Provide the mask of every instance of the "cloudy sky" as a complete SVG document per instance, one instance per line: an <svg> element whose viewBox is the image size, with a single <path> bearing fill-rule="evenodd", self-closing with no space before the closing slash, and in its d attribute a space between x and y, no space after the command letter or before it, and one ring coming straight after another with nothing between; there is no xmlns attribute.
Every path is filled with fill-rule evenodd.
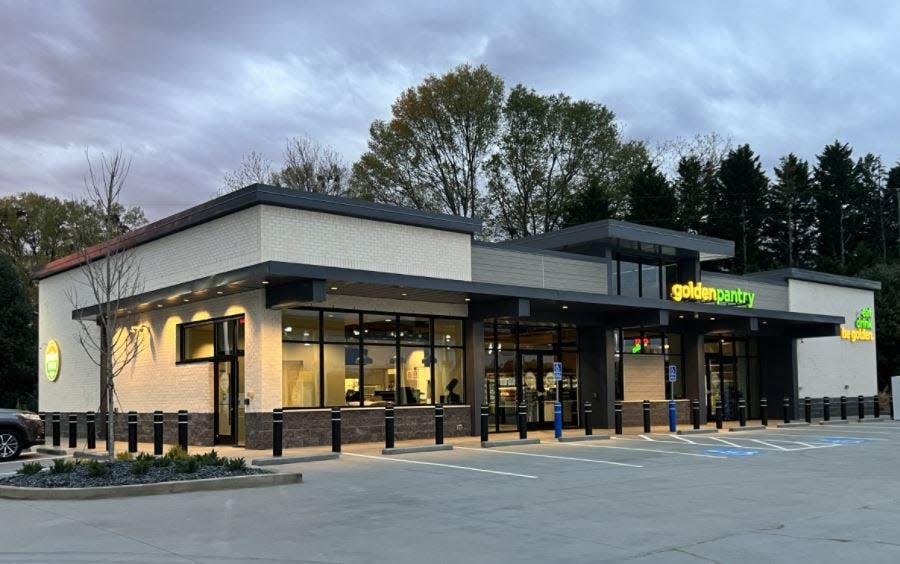
<svg viewBox="0 0 900 564"><path fill-rule="evenodd" d="M462 63L485 63L510 85L522 83L546 93L559 91L604 103L617 114L627 137L656 142L712 131L752 145L769 168L789 150L809 159L835 137L851 143L857 152L876 152L892 165L900 155L900 2L751 1L463 2L434 1L380 2L70 1L0 0L0 194L30 190L66 197L81 196L85 149L97 153L122 147L134 157L127 201L143 206L151 220L207 199L220 187L223 174L253 149L277 162L287 137L305 134L335 147L351 163L364 150L369 122L389 116L390 104L402 90Z"/></svg>

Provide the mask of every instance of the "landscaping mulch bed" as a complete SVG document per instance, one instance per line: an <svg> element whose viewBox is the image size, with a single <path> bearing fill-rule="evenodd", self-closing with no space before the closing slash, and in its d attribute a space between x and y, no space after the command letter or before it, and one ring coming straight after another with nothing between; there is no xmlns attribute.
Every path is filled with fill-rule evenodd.
<svg viewBox="0 0 900 564"><path fill-rule="evenodd" d="M29 475L18 474L0 479L0 485L37 488L78 488L112 486L206 479L265 474L270 472L261 469L248 467L238 470L231 470L219 465L200 466L195 472L177 472L173 465L162 467L151 467L146 474L132 474L133 461L117 461L109 464L109 472L104 476L91 476L86 464L79 464L69 473L52 473L46 468L37 474Z"/></svg>

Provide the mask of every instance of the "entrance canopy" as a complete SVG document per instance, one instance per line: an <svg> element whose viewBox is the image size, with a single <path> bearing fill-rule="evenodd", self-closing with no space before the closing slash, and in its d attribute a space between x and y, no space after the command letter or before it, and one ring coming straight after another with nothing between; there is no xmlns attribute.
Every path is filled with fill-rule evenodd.
<svg viewBox="0 0 900 564"><path fill-rule="evenodd" d="M266 289L266 307L273 309L287 309L318 304L335 295L428 302L467 304L470 318L514 317L539 321L552 321L579 325L630 328L665 327L709 333L726 332L797 338L839 335L843 317L655 299L443 279L291 263L270 261L169 287L158 289L119 301L123 313L138 313L200 301L257 289ZM73 319L97 316L98 308L94 306L73 311Z"/></svg>

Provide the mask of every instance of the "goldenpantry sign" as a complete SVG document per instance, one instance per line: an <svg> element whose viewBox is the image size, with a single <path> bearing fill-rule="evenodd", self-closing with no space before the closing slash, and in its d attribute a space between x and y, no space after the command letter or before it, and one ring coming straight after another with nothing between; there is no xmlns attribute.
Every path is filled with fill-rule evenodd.
<svg viewBox="0 0 900 564"><path fill-rule="evenodd" d="M44 372L47 379L51 382L55 382L59 376L61 365L61 356L59 344L54 340L50 340L45 348L44 359Z"/></svg>
<svg viewBox="0 0 900 564"><path fill-rule="evenodd" d="M752 309L755 299L755 292L746 291L740 288L734 288L730 289L705 286L700 282L690 281L684 284L672 284L670 292L671 299L676 302L684 301L707 302L719 305L729 305L744 306Z"/></svg>

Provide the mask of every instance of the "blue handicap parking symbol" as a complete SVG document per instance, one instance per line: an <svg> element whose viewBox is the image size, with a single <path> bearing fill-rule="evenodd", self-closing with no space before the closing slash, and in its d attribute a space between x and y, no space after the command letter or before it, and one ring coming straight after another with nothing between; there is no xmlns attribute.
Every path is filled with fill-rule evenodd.
<svg viewBox="0 0 900 564"><path fill-rule="evenodd" d="M707 449L703 452L710 454L715 454L728 456L743 457L765 454L763 451L747 449L729 448L715 448L713 449Z"/></svg>
<svg viewBox="0 0 900 564"><path fill-rule="evenodd" d="M816 441L831 444L847 445L852 444L862 444L865 439L858 438L844 437L821 437L816 439Z"/></svg>

